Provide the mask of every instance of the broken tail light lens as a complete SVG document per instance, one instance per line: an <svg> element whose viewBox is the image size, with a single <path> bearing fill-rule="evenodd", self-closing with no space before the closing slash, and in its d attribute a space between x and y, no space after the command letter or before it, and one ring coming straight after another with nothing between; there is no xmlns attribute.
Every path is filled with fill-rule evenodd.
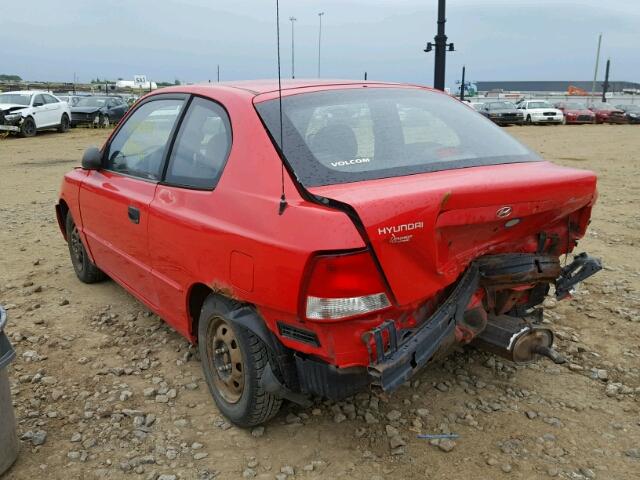
<svg viewBox="0 0 640 480"><path fill-rule="evenodd" d="M307 285L304 304L304 316L311 320L338 320L366 314L388 308L391 304L385 290L385 286L373 260L368 250L351 253L332 255L319 255L313 259L308 270Z"/></svg>

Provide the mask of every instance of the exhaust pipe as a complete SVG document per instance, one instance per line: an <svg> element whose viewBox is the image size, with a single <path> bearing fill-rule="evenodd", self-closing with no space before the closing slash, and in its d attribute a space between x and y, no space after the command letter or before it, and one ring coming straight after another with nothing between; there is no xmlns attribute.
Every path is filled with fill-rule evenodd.
<svg viewBox="0 0 640 480"><path fill-rule="evenodd" d="M489 351L518 364L525 364L533 362L543 356L548 358L557 364L565 363L566 359L552 348L554 336L550 329L532 325L523 319L506 315L494 316L490 315L485 329L475 338L474 343L478 348Z"/></svg>

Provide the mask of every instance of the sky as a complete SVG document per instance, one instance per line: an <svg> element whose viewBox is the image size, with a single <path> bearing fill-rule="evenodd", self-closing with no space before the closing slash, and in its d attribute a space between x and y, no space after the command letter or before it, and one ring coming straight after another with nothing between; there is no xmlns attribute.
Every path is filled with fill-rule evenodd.
<svg viewBox="0 0 640 480"><path fill-rule="evenodd" d="M32 0L27 3L4 1L0 9L0 74L18 74L25 80L72 81L75 74L84 83L93 78L130 79L140 73L156 81L198 82L216 79L216 68L220 64L221 80L277 77L275 0L83 0L75 3L67 0ZM467 68L467 80L589 80L593 79L598 33L603 34L599 79L603 79L605 59L611 58L611 81L640 81L640 0L447 0L447 34L457 51L447 54L447 85L454 88L464 64ZM291 23L288 18L294 15L296 78L313 78L317 76L318 40L318 12L324 12L322 34L322 76L326 78L362 78L365 70L370 80L398 81L433 85L433 53L423 53L424 46L436 34L437 0L280 0L282 77L291 76Z"/></svg>

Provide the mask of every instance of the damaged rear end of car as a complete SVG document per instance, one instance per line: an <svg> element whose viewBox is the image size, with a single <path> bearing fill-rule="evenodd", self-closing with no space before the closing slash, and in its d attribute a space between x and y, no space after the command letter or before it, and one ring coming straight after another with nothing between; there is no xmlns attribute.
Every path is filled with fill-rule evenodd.
<svg viewBox="0 0 640 480"><path fill-rule="evenodd" d="M387 391L395 390L429 362L446 354L456 345L471 344L522 364L546 357L559 364L564 360L553 348L553 331L541 325L543 301L552 290L557 299L567 298L576 284L601 269L600 262L584 253L567 260L587 228L596 197L596 176L591 172L560 167L543 160L477 113L443 94L422 88L362 84L291 93L282 98L282 107L272 94L257 97L254 104L286 167L307 201L345 212L361 236L367 248L314 252L305 269L297 314L305 328L282 324L279 331L316 343L323 353L287 352L293 374L270 377L277 389L299 393L341 399L372 383ZM317 339L330 337L329 347L321 347ZM331 235L331 229L318 234Z"/></svg>

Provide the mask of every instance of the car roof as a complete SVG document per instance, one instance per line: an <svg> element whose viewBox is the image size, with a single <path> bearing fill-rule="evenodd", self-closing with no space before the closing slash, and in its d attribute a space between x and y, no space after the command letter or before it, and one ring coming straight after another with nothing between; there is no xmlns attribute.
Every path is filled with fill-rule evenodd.
<svg viewBox="0 0 640 480"><path fill-rule="evenodd" d="M277 92L279 87L277 79L260 79L256 80L245 80L210 83L205 83L168 87L153 91L155 92L175 92L205 94L205 96L207 91L213 92L223 90L227 91L232 90L255 96ZM386 86L409 87L430 89L430 88L418 85L388 82L384 82L332 79L297 79L293 80L284 78L281 82L283 92L287 95L294 93L298 90L313 90L334 89L342 86L346 87L363 86Z"/></svg>
<svg viewBox="0 0 640 480"><path fill-rule="evenodd" d="M50 93L46 91L34 90L25 90L21 91L16 91L0 92L0 93L5 94L18 94L23 95L30 94L28 95L35 94L50 94Z"/></svg>
<svg viewBox="0 0 640 480"><path fill-rule="evenodd" d="M374 85L406 85L404 84L389 82L375 82L339 79L283 79L281 82L282 90L288 90L315 87L347 85L359 85L363 84ZM255 80L246 80L223 82L213 84L205 83L197 86L213 86L217 85L224 86L246 90L252 92L256 95L276 91L278 90L278 79L259 79Z"/></svg>

